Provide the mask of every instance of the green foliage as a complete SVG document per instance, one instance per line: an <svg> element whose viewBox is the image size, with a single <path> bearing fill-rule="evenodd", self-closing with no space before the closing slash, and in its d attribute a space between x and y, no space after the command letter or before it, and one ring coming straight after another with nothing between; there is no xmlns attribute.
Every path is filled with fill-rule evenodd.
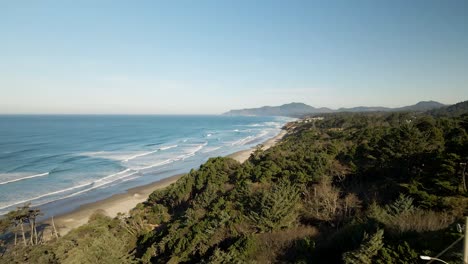
<svg viewBox="0 0 468 264"><path fill-rule="evenodd" d="M249 210L247 213L247 217L251 220L260 231L266 232L292 226L297 216L297 203L299 196L299 189L288 181L282 179L281 181L272 186L272 188L267 190L262 190L253 194L249 202L250 203Z"/></svg>
<svg viewBox="0 0 468 264"><path fill-rule="evenodd" d="M374 263L381 264L401 264L418 263L418 255L416 251L412 249L406 241L401 244L394 246L386 246L381 249L377 257L375 258Z"/></svg>
<svg viewBox="0 0 468 264"><path fill-rule="evenodd" d="M344 263L349 264L369 264L373 263L372 259L377 255L382 248L384 244L383 243L383 230L379 230L369 238L365 233L363 242L359 248L353 251L346 252L343 256Z"/></svg>
<svg viewBox="0 0 468 264"><path fill-rule="evenodd" d="M72 231L55 244L55 253L60 263L135 263L134 258L130 253L132 247L129 236L120 228L117 220L99 214L95 214L90 217L90 222L86 225L80 227Z"/></svg>
<svg viewBox="0 0 468 264"><path fill-rule="evenodd" d="M237 238L235 242L225 251L221 250L220 248L216 248L211 256L206 263L214 264L229 263L244 263L248 262L249 258L254 251L256 250L255 240L251 237L242 236L244 237Z"/></svg>
<svg viewBox="0 0 468 264"><path fill-rule="evenodd" d="M113 235L110 231L101 232L99 236L81 240L75 246L71 248L64 254L59 257L61 263L79 264L92 263L107 263L111 264L118 263L137 263L130 254L126 253L126 247L119 238Z"/></svg>
<svg viewBox="0 0 468 264"><path fill-rule="evenodd" d="M387 213L394 216L399 214L408 213L414 212L415 208L414 209L413 203L414 199L410 197L403 194L400 194L400 195L397 200L396 200L391 204L385 206L385 211L386 209Z"/></svg>

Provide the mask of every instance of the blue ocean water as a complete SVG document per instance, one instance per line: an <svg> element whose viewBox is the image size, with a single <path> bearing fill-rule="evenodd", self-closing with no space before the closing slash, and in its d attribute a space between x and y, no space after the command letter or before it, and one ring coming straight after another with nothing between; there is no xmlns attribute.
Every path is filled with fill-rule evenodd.
<svg viewBox="0 0 468 264"><path fill-rule="evenodd" d="M13 115L0 116L0 216L5 213L27 202L31 202L33 206L40 206L47 216L71 211L80 205L105 198L133 187L144 185L197 167L211 157L222 156L254 146L278 134L282 126L291 119L278 117L195 116L153 116L45 115L41 116Z"/></svg>

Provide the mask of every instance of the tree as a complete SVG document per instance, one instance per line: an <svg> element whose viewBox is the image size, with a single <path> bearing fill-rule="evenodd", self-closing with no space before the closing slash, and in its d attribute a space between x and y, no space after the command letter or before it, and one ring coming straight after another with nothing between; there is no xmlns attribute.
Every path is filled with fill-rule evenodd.
<svg viewBox="0 0 468 264"><path fill-rule="evenodd" d="M39 209L29 209L28 212L28 216L31 230L30 237L30 241L31 245L37 245L38 243L38 236L37 231L36 220L38 216L43 215Z"/></svg>
<svg viewBox="0 0 468 264"><path fill-rule="evenodd" d="M344 263L349 264L369 264L373 263L372 258L377 255L384 245L383 240L383 236L384 230L377 230L377 232L370 237L366 233L364 236L363 242L358 249L344 253L343 258Z"/></svg>
<svg viewBox="0 0 468 264"><path fill-rule="evenodd" d="M27 244L24 226L25 223L29 222L29 207L30 203L28 203L21 207L18 207L15 214L15 219L17 223L18 223L20 227L21 233L23 239L23 243L26 247Z"/></svg>
<svg viewBox="0 0 468 264"><path fill-rule="evenodd" d="M299 189L286 180L282 180L276 184L269 190L263 190L255 194L251 198L251 208L247 215L248 218L262 231L270 231L280 229L284 227L289 227L295 221L297 214L297 204L299 196Z"/></svg>

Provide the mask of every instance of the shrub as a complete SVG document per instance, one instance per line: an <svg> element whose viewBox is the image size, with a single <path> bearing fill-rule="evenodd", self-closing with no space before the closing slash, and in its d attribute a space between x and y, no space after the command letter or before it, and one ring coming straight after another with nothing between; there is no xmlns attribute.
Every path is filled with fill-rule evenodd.
<svg viewBox="0 0 468 264"><path fill-rule="evenodd" d="M375 204L375 203L371 205L369 215L372 218L385 225L386 228L395 233L402 233L410 231L422 232L431 231L435 231L443 229L449 226L455 220L454 217L444 212L438 212L420 209L413 206L413 199L410 197L402 195L392 204L386 206L383 208Z"/></svg>

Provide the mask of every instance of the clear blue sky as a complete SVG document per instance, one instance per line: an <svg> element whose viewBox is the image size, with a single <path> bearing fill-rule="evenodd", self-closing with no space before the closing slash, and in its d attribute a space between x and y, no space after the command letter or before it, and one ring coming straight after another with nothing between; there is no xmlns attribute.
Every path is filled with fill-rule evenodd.
<svg viewBox="0 0 468 264"><path fill-rule="evenodd" d="M9 1L0 1L0 113L86 113L217 114L230 109L297 102L303 102L316 107L346 107L362 105L403 106L422 100L435 100L444 103L454 103L468 99L468 1L423 0L419 1L293 1L68 1Z"/></svg>

